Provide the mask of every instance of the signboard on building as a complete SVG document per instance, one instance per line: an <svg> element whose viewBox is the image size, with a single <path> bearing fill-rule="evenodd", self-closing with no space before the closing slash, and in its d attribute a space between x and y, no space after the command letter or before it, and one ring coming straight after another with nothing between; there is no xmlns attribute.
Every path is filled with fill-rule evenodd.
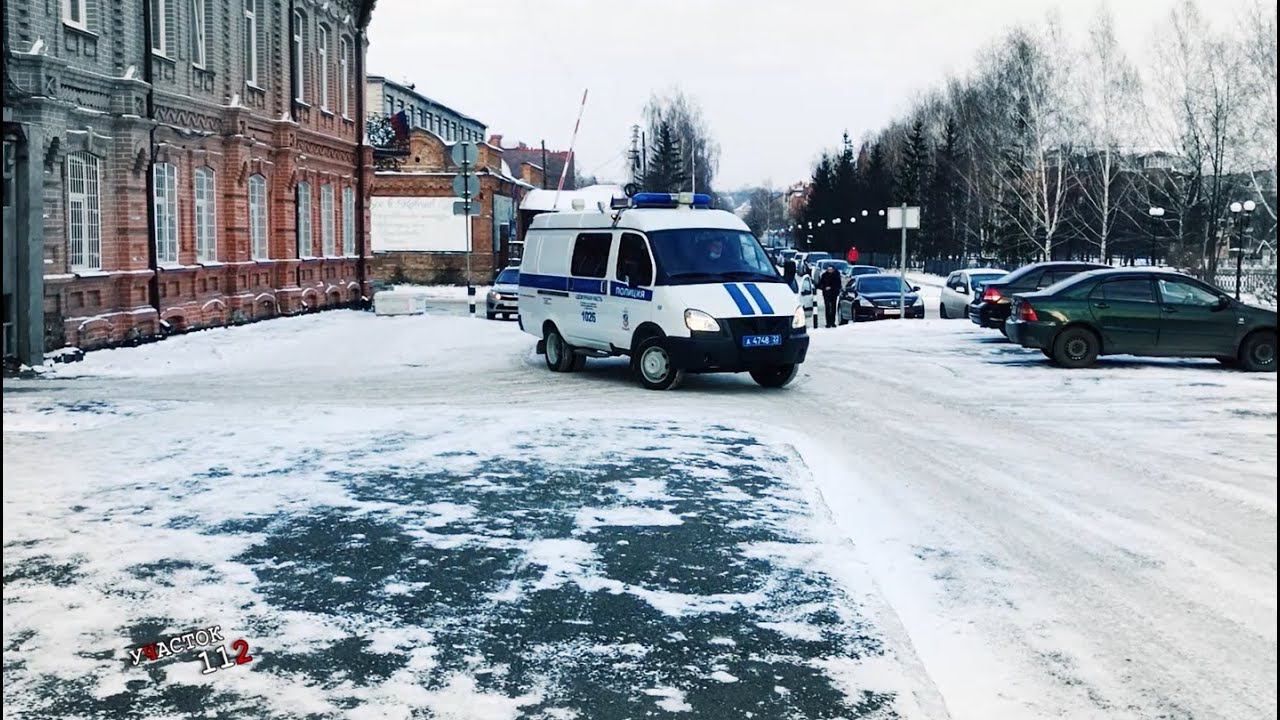
<svg viewBox="0 0 1280 720"><path fill-rule="evenodd" d="M402 251L449 252L466 252L466 217L454 214L454 203L462 200L451 197L376 197L371 197L371 248L374 253Z"/></svg>

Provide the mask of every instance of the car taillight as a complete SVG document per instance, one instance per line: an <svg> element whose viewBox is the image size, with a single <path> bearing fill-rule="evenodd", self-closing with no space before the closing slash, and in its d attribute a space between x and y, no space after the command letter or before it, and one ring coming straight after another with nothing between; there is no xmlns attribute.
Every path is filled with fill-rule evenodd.
<svg viewBox="0 0 1280 720"><path fill-rule="evenodd" d="M999 302L1003 297L999 290L995 288L988 287L984 291L981 299L985 302Z"/></svg>
<svg viewBox="0 0 1280 720"><path fill-rule="evenodd" d="M1036 312L1031 304L1024 300L1020 302L1018 315L1020 320L1024 322L1037 322L1038 318Z"/></svg>

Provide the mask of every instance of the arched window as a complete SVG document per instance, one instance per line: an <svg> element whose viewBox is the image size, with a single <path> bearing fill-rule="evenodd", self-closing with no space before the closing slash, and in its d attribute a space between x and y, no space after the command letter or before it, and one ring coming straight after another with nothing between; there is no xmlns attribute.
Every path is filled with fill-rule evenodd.
<svg viewBox="0 0 1280 720"><path fill-rule="evenodd" d="M217 230L215 173L210 167L198 167L194 173L194 214L197 261L216 261L216 242Z"/></svg>
<svg viewBox="0 0 1280 720"><path fill-rule="evenodd" d="M319 96L319 103L321 108L326 110L330 109L330 71L329 67L330 53L330 30L325 24L319 24L317 35L317 53Z"/></svg>
<svg viewBox="0 0 1280 720"><path fill-rule="evenodd" d="M299 102L305 102L306 75L305 37L305 30L306 15L300 11L295 11L292 44L292 58L293 70L292 74L293 94L294 99Z"/></svg>
<svg viewBox="0 0 1280 720"><path fill-rule="evenodd" d="M304 181L297 184L297 201L296 205L297 221L297 258L311 257L313 252L311 196L309 183Z"/></svg>
<svg viewBox="0 0 1280 720"><path fill-rule="evenodd" d="M91 154L77 152L66 156L67 171L67 214L66 223L69 247L69 265L74 269L96 270L101 268L100 207L99 159Z"/></svg>
<svg viewBox="0 0 1280 720"><path fill-rule="evenodd" d="M332 184L323 184L320 192L322 232L322 255L328 257L334 255L335 245L335 212L333 188Z"/></svg>
<svg viewBox="0 0 1280 720"><path fill-rule="evenodd" d="M267 228L267 187L265 177L259 174L254 174L248 179L251 250L252 258L256 260L267 259L269 255Z"/></svg>
<svg viewBox="0 0 1280 720"><path fill-rule="evenodd" d="M342 210L343 222L342 244L338 254L343 255L351 254L355 247L354 237L355 227L355 209L354 188L348 186L343 188Z"/></svg>
<svg viewBox="0 0 1280 720"><path fill-rule="evenodd" d="M339 111L345 117L350 117L351 113L350 102L351 69L350 51L351 47L350 41L343 36L339 41Z"/></svg>
<svg viewBox="0 0 1280 720"><path fill-rule="evenodd" d="M171 163L155 163L153 175L153 211L155 223L155 239L157 259L159 263L178 263L178 251L177 166Z"/></svg>
<svg viewBox="0 0 1280 720"><path fill-rule="evenodd" d="M258 81L258 51L257 0L244 0L244 50L245 82L250 85L256 85Z"/></svg>

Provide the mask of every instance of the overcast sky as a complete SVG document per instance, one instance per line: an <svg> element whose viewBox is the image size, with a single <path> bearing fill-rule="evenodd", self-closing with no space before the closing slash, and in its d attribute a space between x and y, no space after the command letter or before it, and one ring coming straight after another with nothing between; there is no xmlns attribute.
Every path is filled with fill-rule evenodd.
<svg viewBox="0 0 1280 720"><path fill-rule="evenodd" d="M584 88L590 92L577 145L578 171L604 180L625 178L624 154L631 130L651 92L678 86L700 103L722 152L716 186L729 189L770 180L780 186L807 177L813 161L824 147L835 146L846 127L855 139L899 114L917 94L972 66L978 51L1012 24L1041 21L1055 7L1067 30L1082 37L1099 3L1044 0L602 0L378 0L369 31L368 72L415 83L420 92L485 122L490 132L504 134L504 144L547 142L548 148L567 148ZM1147 61L1150 38L1167 17L1174 0L1123 0L1111 4L1120 41L1140 64Z"/></svg>

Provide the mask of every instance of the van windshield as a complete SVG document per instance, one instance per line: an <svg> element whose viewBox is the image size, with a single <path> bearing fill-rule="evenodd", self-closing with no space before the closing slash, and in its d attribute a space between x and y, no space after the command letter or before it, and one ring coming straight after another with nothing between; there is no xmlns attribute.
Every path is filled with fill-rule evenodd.
<svg viewBox="0 0 1280 720"><path fill-rule="evenodd" d="M659 269L658 283L671 285L742 281L784 282L754 236L746 231L722 229L690 229L652 231L647 234Z"/></svg>

